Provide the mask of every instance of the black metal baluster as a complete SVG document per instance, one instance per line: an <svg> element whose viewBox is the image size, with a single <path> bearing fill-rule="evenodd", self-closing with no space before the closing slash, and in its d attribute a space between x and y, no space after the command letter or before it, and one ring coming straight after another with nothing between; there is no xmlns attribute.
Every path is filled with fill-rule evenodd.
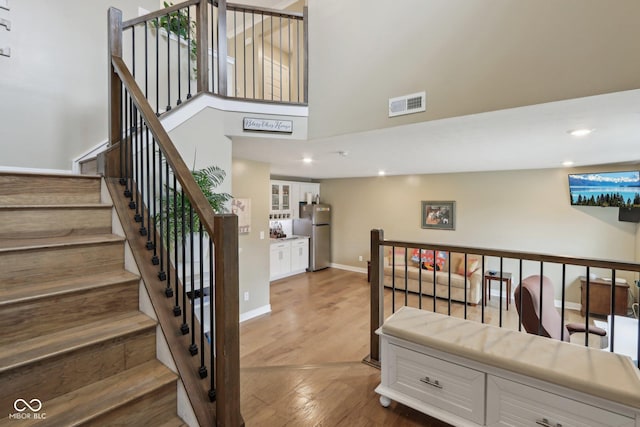
<svg viewBox="0 0 640 427"><path fill-rule="evenodd" d="M503 258L501 255L499 264L500 266L500 283L499 290L500 294L499 295L499 327L502 327L503 319L503 296L502 298L503 292Z"/></svg>
<svg viewBox="0 0 640 427"><path fill-rule="evenodd" d="M191 335L191 344L189 348L190 355L195 356L198 352L198 348L195 342L195 312L196 292L194 278L194 237L194 229L193 206L189 202L189 232L190 236L189 240L190 248L190 278L189 278L191 294L191 328L192 326Z"/></svg>
<svg viewBox="0 0 640 427"><path fill-rule="evenodd" d="M167 29L166 27L167 35L167 105L166 110L167 112L171 110L170 99L171 101L171 86L170 79L171 81L170 66L170 41L171 43L170 34L170 23L171 21L170 14L167 14Z"/></svg>
<svg viewBox="0 0 640 427"><path fill-rule="evenodd" d="M146 180L145 178L146 186L146 192L147 198L145 203L146 207L147 215L146 221L148 230L144 233L147 237L147 241L145 246L149 251L152 247L151 236L151 205L150 172L151 168L150 159L150 153L149 153L151 146L148 126L144 122L143 124L145 131L145 141L144 146L146 161ZM144 227L144 221L143 224Z"/></svg>
<svg viewBox="0 0 640 427"><path fill-rule="evenodd" d="M145 38L144 45L144 66L145 70L144 74L145 84L145 97L147 100L149 99L148 94L148 21L144 21L144 40Z"/></svg>
<svg viewBox="0 0 640 427"><path fill-rule="evenodd" d="M165 161L164 173L165 189L165 201L164 205L165 211L165 220L166 224L165 231L165 244L163 249L162 246L160 251L161 263L161 270L159 274L160 281L163 281L167 279L167 273L170 269L169 248L169 244L171 237L172 221L170 213L170 205L171 197L175 197L175 194L171 194L170 181L170 167L169 163Z"/></svg>
<svg viewBox="0 0 640 427"><path fill-rule="evenodd" d="M120 121L119 125L120 143L120 177L119 182L122 186L126 185L125 171L126 161L126 151L125 147L126 133L126 106L126 91L120 80L120 89L121 95L120 104Z"/></svg>
<svg viewBox="0 0 640 427"><path fill-rule="evenodd" d="M129 159L130 153L130 113L129 111L131 103L128 91L127 92L125 88L125 94L126 98L124 110L125 122L125 135L122 142L125 155L124 154L125 162L125 189L123 193L125 197L130 198L132 194L130 188L131 181L130 176L130 163Z"/></svg>
<svg viewBox="0 0 640 427"><path fill-rule="evenodd" d="M519 320L518 323L518 331L522 331L522 301L523 295L522 282L523 268L523 264L522 259L519 259L519 268L518 277L520 277L520 289L518 301L519 306L518 315ZM483 273L483 281L484 279L484 271Z"/></svg>
<svg viewBox="0 0 640 427"><path fill-rule="evenodd" d="M237 66L234 66L234 93L231 95L235 97L237 92ZM235 9L233 12L234 22L234 26L233 30L234 34L237 34L237 21L236 23L237 12ZM237 57L237 36L235 36L234 39L234 61ZM226 59L225 61L225 66L226 64Z"/></svg>
<svg viewBox="0 0 640 427"><path fill-rule="evenodd" d="M256 74L255 57L255 15L253 11L251 12L252 20L252 75L252 86L253 84L252 93L252 98L256 100L256 79L255 72Z"/></svg>
<svg viewBox="0 0 640 427"><path fill-rule="evenodd" d="M436 307L437 291L437 286L436 267L436 263L435 265L436 257L436 252L437 251L433 250L433 272L432 276L433 284L433 312L436 313L437 311Z"/></svg>
<svg viewBox="0 0 640 427"><path fill-rule="evenodd" d="M449 262L448 265L448 269L447 273L448 277L448 306L447 310L449 317L451 314L451 301L452 303L451 294L451 262ZM465 319L466 317L466 279L464 283L465 297ZM437 263L437 258L434 258L434 269L436 269ZM465 252L464 256L465 262L465 274L466 272L466 260L467 256Z"/></svg>
<svg viewBox="0 0 640 427"><path fill-rule="evenodd" d="M211 92L219 95L220 86L216 84L217 80L217 76L216 72L219 70L216 67L216 56L215 52L220 52L219 46L217 45L215 35L214 35L218 30L218 20L214 19L213 12L213 6L211 9L211 17L208 22L211 22L211 46L213 49L213 55L211 55L211 88Z"/></svg>
<svg viewBox="0 0 640 427"><path fill-rule="evenodd" d="M280 75L279 73L280 81L280 102L283 102L283 94L282 67L283 66L282 62L282 16L280 16L279 19L279 35L280 57Z"/></svg>
<svg viewBox="0 0 640 427"><path fill-rule="evenodd" d="M265 37L264 20L264 13L261 13L261 21L262 31L261 35L262 43L262 79L261 77L262 83L262 98L264 101L265 97L265 87L266 85L264 69L265 69L264 41Z"/></svg>
<svg viewBox="0 0 640 427"><path fill-rule="evenodd" d="M159 150L158 172L159 186L159 196L158 201L159 205L158 216L159 242L159 263L158 261L159 268L158 277L161 279L164 272L164 256L165 236L168 242L170 238L165 234L164 219L164 203L168 201L163 196L165 190L163 169L164 162L162 150Z"/></svg>
<svg viewBox="0 0 640 427"><path fill-rule="evenodd" d="M182 83L181 78L181 65L180 48L181 42L180 38L181 32L181 22L182 10L176 11L177 31L177 62L178 66L177 71L177 88L178 94L177 105L180 105L182 103L181 96L181 87Z"/></svg>
<svg viewBox="0 0 640 427"><path fill-rule="evenodd" d="M187 61L188 66L187 67L187 78L188 76L187 87L188 91L186 98L189 99L192 97L191 90L191 67L192 69L191 60L192 45L191 34L191 24L190 13L191 7L187 7L187 20L188 24L187 33L187 46L188 50L187 55L188 60Z"/></svg>
<svg viewBox="0 0 640 427"><path fill-rule="evenodd" d="M300 94L301 90L300 85L300 50L300 22L298 19L296 22L296 34L297 44L296 42L297 53L296 57L298 65L297 68L297 88L298 86L297 95L297 101L299 104L300 100Z"/></svg>
<svg viewBox="0 0 640 427"><path fill-rule="evenodd" d="M182 250L182 261L181 263L183 291L183 303L185 304L185 308L182 313L183 317L183 322L180 330L183 335L187 335L190 330L187 320L187 314L186 305L187 297L189 294L186 289L188 285L186 275L186 237L185 202L185 197L184 192L181 188L180 193L181 195L180 200L180 219ZM193 289L191 289L189 293L193 294ZM193 307L193 300L191 304Z"/></svg>
<svg viewBox="0 0 640 427"><path fill-rule="evenodd" d="M201 221L198 218L199 246L199 276L200 299L200 347L203 351L200 352L200 361L201 365L199 371L200 378L206 378L207 374L207 369L205 365L205 354L204 350L205 348L204 344L205 334L204 328L205 324L204 309L205 302L204 281L204 261L203 238L203 229ZM209 304L212 304L211 298L209 296Z"/></svg>
<svg viewBox="0 0 640 427"><path fill-rule="evenodd" d="M562 263L562 287L561 291L562 295L561 306L561 319L560 340L564 342L564 332L566 328L564 327L565 323L565 298L566 276L566 264Z"/></svg>
<svg viewBox="0 0 640 427"><path fill-rule="evenodd" d="M463 284L464 296L464 319L467 319L467 281L469 280L468 263L468 255L465 251L464 258L464 280ZM449 262L449 285L451 281L451 262ZM449 297L450 301L449 305L451 305L451 289L449 289ZM451 252L448 253L448 259L451 260ZM449 315L451 314L449 307Z"/></svg>
<svg viewBox="0 0 640 427"><path fill-rule="evenodd" d="M404 287L405 293L404 291L405 296L404 305L407 306L408 304L408 253L408 249L406 246L404 249Z"/></svg>
<svg viewBox="0 0 640 427"><path fill-rule="evenodd" d="M159 108L160 96L159 82L160 78L159 73L159 44L160 32L159 19L155 17L156 39L156 96L156 115L159 116L160 114Z"/></svg>
<svg viewBox="0 0 640 427"><path fill-rule="evenodd" d="M209 344L210 353L209 357L211 369L210 382L210 388L208 393L210 401L214 402L216 398L215 381L215 358L214 354L215 348L215 319L214 315L215 293L216 285L215 287L214 270L214 253L213 240L211 236L209 236L209 290L209 299L210 303L209 312Z"/></svg>
<svg viewBox="0 0 640 427"><path fill-rule="evenodd" d="M588 331L589 320L590 304L590 268L588 265L586 268L586 299L585 322L585 330ZM588 346L588 333L585 333L585 346ZM541 316L542 318L542 313Z"/></svg>
<svg viewBox="0 0 640 427"><path fill-rule="evenodd" d="M540 293L540 300L538 301L540 313L539 314L538 335L541 335L542 330L543 308L542 304L543 298L543 263L541 260L540 265L540 290L539 295Z"/></svg>
<svg viewBox="0 0 640 427"><path fill-rule="evenodd" d="M423 296L422 289L422 249L419 249L419 251L418 256L419 254L418 263L418 271L419 291L419 309L422 309L422 300Z"/></svg>
<svg viewBox="0 0 640 427"><path fill-rule="evenodd" d="M481 323L485 323L485 315L486 293L486 289L487 281L485 277L485 255L482 255L482 281L483 279L482 285L481 306Z"/></svg>
<svg viewBox="0 0 640 427"><path fill-rule="evenodd" d="M273 44L273 16L269 16L270 22L270 33L271 55L270 59L271 65L271 101L275 100L274 99L274 65Z"/></svg>
<svg viewBox="0 0 640 427"><path fill-rule="evenodd" d="M143 209L142 191L144 187L143 179L142 160L143 158L141 149L142 145L142 135L140 131L140 124L141 116L137 107L135 108L135 134L136 158L135 162L136 174L136 206L135 221L141 223L143 222L142 208ZM143 235L144 223L139 230L140 234Z"/></svg>
<svg viewBox="0 0 640 427"><path fill-rule="evenodd" d="M173 204L173 208L174 220L172 241L173 241L174 256L175 300L175 304L173 310L174 316L178 317L182 312L179 301L179 297L180 293L179 288L179 279L178 264L179 257L178 246L178 238L177 225L175 221L176 216L178 211L178 204L177 197L174 196L177 194L177 181L175 173L173 175L173 187L174 191ZM183 303L184 301L184 293L183 295Z"/></svg>
<svg viewBox="0 0 640 427"><path fill-rule="evenodd" d="M615 319L616 315L615 311L615 307L616 299L615 301L616 285L616 270L612 268L611 287L611 295L610 314L611 322L609 328L611 336L610 339L610 352L614 352L614 347L615 343L614 339L615 327Z"/></svg>
<svg viewBox="0 0 640 427"><path fill-rule="evenodd" d="M392 313L395 313L395 295L396 289L395 282L396 278L395 269L396 268L395 263L395 246L391 246L392 252L392 280L391 278L392 284Z"/></svg>
<svg viewBox="0 0 640 427"><path fill-rule="evenodd" d="M289 86L289 90L288 101L291 102L292 98L292 92L291 71L291 23L294 21L290 18L289 17L287 25L288 31L288 53L289 51L288 60L288 68Z"/></svg>
<svg viewBox="0 0 640 427"><path fill-rule="evenodd" d="M244 42L243 45L243 89L242 93L244 98L248 98L247 93L247 62L246 57L247 59L246 50L247 50L246 43L246 13L243 9L242 15L243 13L243 32L245 44ZM252 46L254 41L252 40Z"/></svg>
<svg viewBox="0 0 640 427"><path fill-rule="evenodd" d="M158 212L157 209L157 193L156 180L157 176L156 169L156 163L161 160L160 153L156 151L156 144L155 137L152 137L153 163L152 167L153 167L152 177L153 183L153 240L152 244L153 254L151 260L153 265L159 265L159 259L157 255L157 230L156 217Z"/></svg>

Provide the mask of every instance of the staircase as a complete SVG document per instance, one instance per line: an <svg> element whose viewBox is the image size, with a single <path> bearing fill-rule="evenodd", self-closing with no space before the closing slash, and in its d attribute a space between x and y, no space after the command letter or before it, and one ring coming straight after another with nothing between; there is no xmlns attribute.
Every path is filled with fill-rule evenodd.
<svg viewBox="0 0 640 427"><path fill-rule="evenodd" d="M176 400L177 376L156 359L156 321L139 311L138 300L140 277L124 269L124 238L112 234L112 206L101 203L101 178L96 176L33 175L0 172L0 331L0 426L39 425L82 425L179 426L186 425L177 416Z"/></svg>

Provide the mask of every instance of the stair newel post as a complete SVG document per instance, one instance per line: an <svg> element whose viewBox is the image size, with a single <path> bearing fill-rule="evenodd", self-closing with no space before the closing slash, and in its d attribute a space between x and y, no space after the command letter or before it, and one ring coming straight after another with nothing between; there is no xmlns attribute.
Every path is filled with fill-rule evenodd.
<svg viewBox="0 0 640 427"><path fill-rule="evenodd" d="M371 258L370 267L370 277L371 281L370 296L370 349L369 362L374 364L379 365L380 361L380 347L379 338L375 331L381 326L384 320L384 309L383 278L381 272L383 271L384 247L382 244L384 240L384 235L383 230L373 229L371 232L371 241L370 254Z"/></svg>
<svg viewBox="0 0 640 427"><path fill-rule="evenodd" d="M208 16L209 0L201 0L197 5L196 35L197 41L197 55L196 59L197 65L197 92L210 92L209 83L208 49L209 50L207 33L209 25L209 18Z"/></svg>
<svg viewBox="0 0 640 427"><path fill-rule="evenodd" d="M113 145L120 141L120 131L122 127L121 119L122 115L121 109L122 103L121 98L122 96L120 78L117 74L113 66L112 61L113 56L122 58L122 33L123 29L122 22L122 12L118 9L111 7L108 11L108 49L109 83L109 145Z"/></svg>
<svg viewBox="0 0 640 427"><path fill-rule="evenodd" d="M238 263L238 219L236 215L231 214L215 215L214 219L215 277L215 335L216 357L215 361L216 383L216 412L218 425L231 426L239 426L243 424L240 412L240 371L239 326L239 286Z"/></svg>

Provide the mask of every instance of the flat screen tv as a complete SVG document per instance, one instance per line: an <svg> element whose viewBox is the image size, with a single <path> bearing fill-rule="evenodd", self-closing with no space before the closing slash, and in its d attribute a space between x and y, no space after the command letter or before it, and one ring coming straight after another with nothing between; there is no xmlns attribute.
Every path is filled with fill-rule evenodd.
<svg viewBox="0 0 640 427"><path fill-rule="evenodd" d="M569 174L569 186L571 203L573 205L613 207L629 207L640 206L640 171L627 171L623 172L612 172L596 173L574 174Z"/></svg>

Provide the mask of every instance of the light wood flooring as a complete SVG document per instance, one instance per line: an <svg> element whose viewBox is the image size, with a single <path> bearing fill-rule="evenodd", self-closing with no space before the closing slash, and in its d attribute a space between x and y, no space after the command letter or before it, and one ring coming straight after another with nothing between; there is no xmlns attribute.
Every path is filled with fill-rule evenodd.
<svg viewBox="0 0 640 427"><path fill-rule="evenodd" d="M394 402L390 408L382 408L374 391L380 380L380 371L361 362L369 352L369 285L364 274L333 269L293 276L271 283L271 313L242 323L240 327L241 337L241 408L247 426L444 426L448 425ZM497 325L500 321L499 299L494 296L484 310L485 322ZM502 326L517 329L518 319L515 307L511 304L507 312L503 300ZM483 309L479 306L467 306L467 318L480 321ZM464 318L464 304L451 303L451 315ZM385 317L391 314L391 290L385 292ZM435 306L438 312L448 313L448 301L438 299ZM580 321L580 314L566 310L567 321ZM396 308L404 305L404 292L396 292ZM433 298L423 297L423 308L433 310ZM408 305L418 307L418 296L409 294Z"/></svg>

